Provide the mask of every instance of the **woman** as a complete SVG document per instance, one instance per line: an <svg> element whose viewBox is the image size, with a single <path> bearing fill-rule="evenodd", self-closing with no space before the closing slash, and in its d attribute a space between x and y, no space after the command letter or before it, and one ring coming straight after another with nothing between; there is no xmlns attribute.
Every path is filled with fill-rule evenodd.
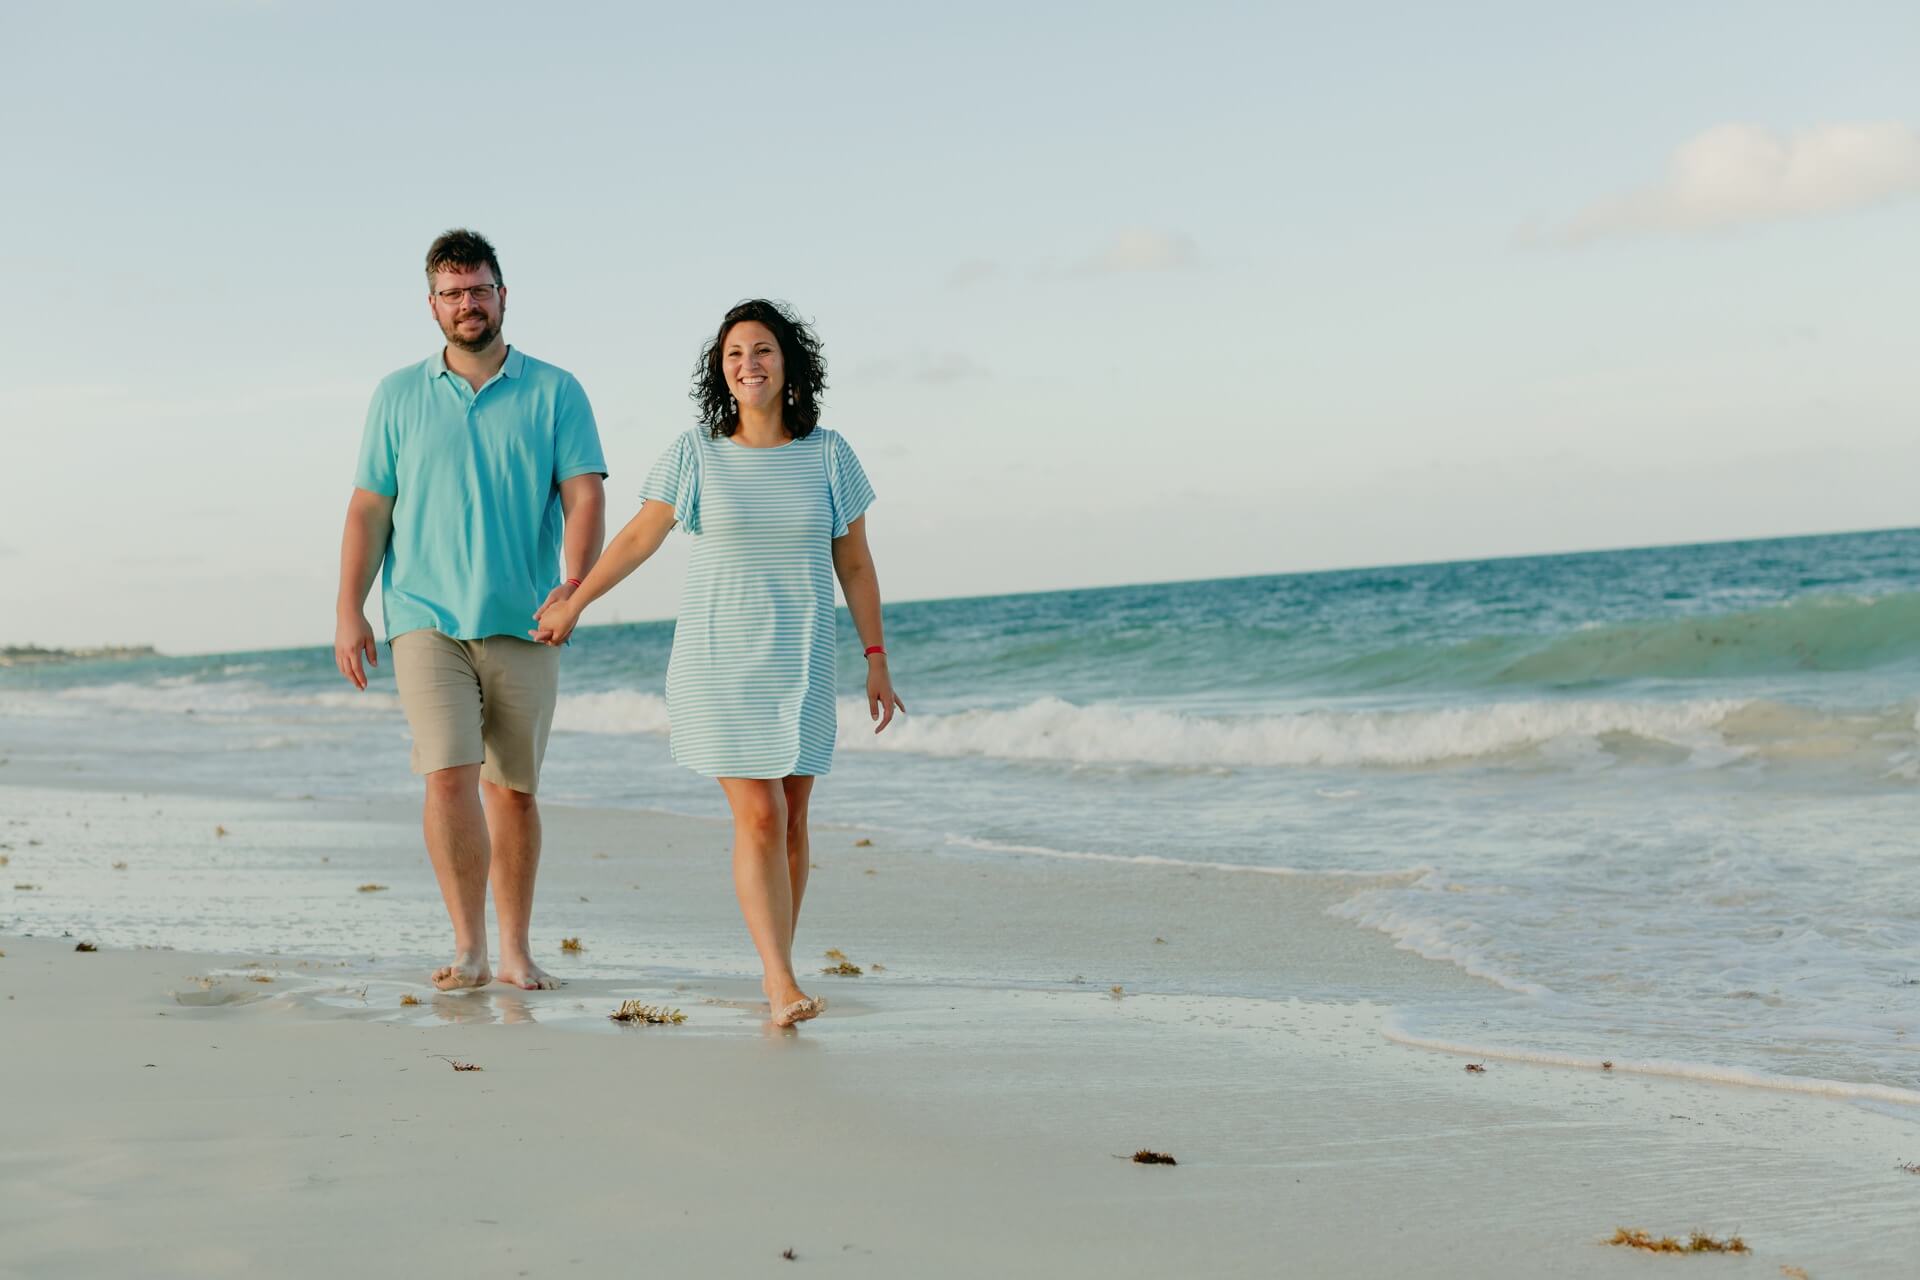
<svg viewBox="0 0 1920 1280"><path fill-rule="evenodd" d="M702 422L662 453L642 488L643 505L568 599L543 606L533 638L554 645L565 643L587 605L617 584L657 550L675 523L694 538L667 677L672 753L676 762L719 781L734 818L733 874L740 906L763 965L763 984L776 1026L814 1018L827 1004L799 988L791 948L809 870L808 807L813 781L831 769L835 734L836 621L833 580L836 573L866 652L868 709L879 733L904 706L894 693L883 646L880 596L863 524L873 493L853 451L835 432L817 426L826 369L817 337L782 306L757 298L729 310L697 366L694 391Z"/></svg>

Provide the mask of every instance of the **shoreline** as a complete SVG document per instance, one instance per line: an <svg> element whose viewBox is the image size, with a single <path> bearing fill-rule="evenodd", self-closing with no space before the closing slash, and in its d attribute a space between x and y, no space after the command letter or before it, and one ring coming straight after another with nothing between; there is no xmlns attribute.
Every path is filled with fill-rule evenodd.
<svg viewBox="0 0 1920 1280"><path fill-rule="evenodd" d="M1496 990L1325 911L1355 886L1351 877L1221 875L1201 868L972 854L854 843L855 825L821 826L800 950L844 949L867 975L810 980L833 1003L824 1018L781 1033L768 1027L726 875L722 822L550 805L535 951L570 980L559 992L434 993L425 976L445 944L445 922L409 805L154 795L51 787L11 770L4 784L13 861L0 877L33 877L0 918L0 1103L11 1117L0 1162L0 1276L334 1274L349 1268L600 1273L653 1263L691 1275L753 1275L795 1254L841 1275L1241 1275L1614 1276L1645 1263L1602 1242L1618 1228L1743 1235L1769 1273L1795 1265L1814 1275L1896 1270L1920 1250L1919 1110L1652 1075L1490 1059L1474 1074L1454 1052L1395 1042L1393 1000ZM682 1026L618 1028L605 1017L626 998L683 1010ZM78 941L181 943L195 929L261 946L74 951ZM1311 997L1256 997L1207 988L1280 972ZM1140 1168L1122 1157L1142 1147L1175 1154L1176 1169ZM19 937L24 909L43 924L94 937ZM332 950L290 945L334 931Z"/></svg>
<svg viewBox="0 0 1920 1280"><path fill-rule="evenodd" d="M819 976L800 959L803 986L847 1010L863 997L908 989L1104 995L1114 985L1128 996L1395 1004L1433 997L1500 997L1502 983L1451 960L1427 955L1336 910L1344 894L1418 875L1201 863L1147 856L1078 854L956 840L932 850L849 836L880 829L842 821L815 822L815 879L796 955L829 945L860 962L887 961L857 981ZM759 1002L757 971L725 878L725 820L646 809L598 808L551 802L542 806L550 830L534 938L542 963L576 990L632 998L669 989L747 1006ZM424 975L443 961L445 920L416 828L417 807L382 796L357 802L132 791L102 779L67 780L38 762L0 778L0 794L64 810L69 826L91 830L86 803L96 819L136 799L168 826L234 811L259 816L205 843L210 850L247 849L251 829L298 817L324 839L343 830L370 834L362 859L340 858L338 892L363 875L378 877L382 909L411 888L412 928L291 949L274 938L255 946L90 925L77 916L54 923L108 947L188 951L235 965L294 965L310 974L345 968L358 984L433 997ZM1486 1040L1471 1042L1406 1029L1389 1018L1380 1025L1381 1042L1448 1055L1575 1071L1630 1075L1884 1105L1920 1124L1920 1088L1753 1070L1710 1061L1615 1058ZM635 916L663 926L634 949L608 951L605 931L584 927L579 909L607 889L640 896L613 906L619 928L632 928ZM1268 981L1220 984L1221 973L1256 974L1206 943L1209 929L1249 937L1259 928L1277 934L1261 943L1258 974L1284 973L1291 989L1277 993ZM1092 867L1113 867L1140 879L1090 898L1084 875ZM923 901L930 895L948 906L938 922L974 921L971 938L940 937ZM1051 917L1063 900L1104 918L1076 932ZM17 851L0 876L15 888L37 875L29 851ZM541 947L542 935L586 937L583 951L567 954ZM0 910L0 934L22 936L20 915ZM1140 900L1190 898L1141 918ZM643 846L637 857L605 852L630 835ZM1016 943L1052 930L1047 946L1023 951ZM1254 888L1275 895L1249 904Z"/></svg>

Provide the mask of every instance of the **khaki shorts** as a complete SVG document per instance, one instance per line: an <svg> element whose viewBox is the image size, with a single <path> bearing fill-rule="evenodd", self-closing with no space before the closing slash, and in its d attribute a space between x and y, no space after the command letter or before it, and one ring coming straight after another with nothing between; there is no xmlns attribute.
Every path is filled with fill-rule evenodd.
<svg viewBox="0 0 1920 1280"><path fill-rule="evenodd" d="M520 792L535 794L556 703L559 653L556 648L505 635L459 641L433 630L417 630L395 637L390 644L397 692L413 735L412 770L418 774L481 763L481 779Z"/></svg>

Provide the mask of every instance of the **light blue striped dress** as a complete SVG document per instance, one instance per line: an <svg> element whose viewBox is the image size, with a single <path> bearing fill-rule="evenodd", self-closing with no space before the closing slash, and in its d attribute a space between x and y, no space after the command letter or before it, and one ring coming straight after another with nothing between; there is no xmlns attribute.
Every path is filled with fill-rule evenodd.
<svg viewBox="0 0 1920 1280"><path fill-rule="evenodd" d="M824 427L777 448L750 448L695 428L678 437L656 462L640 491L643 498L672 504L676 523L692 537L692 549L675 630L666 686L674 761L708 777L762 778L827 774L832 767L836 721L836 610L831 545L872 502L874 493L850 445Z"/></svg>

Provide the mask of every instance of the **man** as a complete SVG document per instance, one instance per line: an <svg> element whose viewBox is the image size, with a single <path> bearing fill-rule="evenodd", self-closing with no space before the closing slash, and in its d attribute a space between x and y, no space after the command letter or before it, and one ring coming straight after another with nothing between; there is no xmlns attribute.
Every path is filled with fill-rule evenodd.
<svg viewBox="0 0 1920 1280"><path fill-rule="evenodd" d="M397 691L412 733L412 769L426 778L423 835L454 930L455 958L431 976L443 991L492 982L485 922L486 892L490 877L499 929L499 979L527 990L558 986L530 957L528 932L542 837L535 793L557 694L558 650L528 639L532 616L546 602L569 597L600 554L604 537L604 460L589 402L573 376L508 346L501 337L507 293L493 246L473 231L454 229L434 240L426 259L430 308L447 342L439 354L384 378L371 400L343 537L335 648L338 669L359 689L367 688L365 663L377 665L377 645L362 608L376 571L381 569L384 617Z"/></svg>

